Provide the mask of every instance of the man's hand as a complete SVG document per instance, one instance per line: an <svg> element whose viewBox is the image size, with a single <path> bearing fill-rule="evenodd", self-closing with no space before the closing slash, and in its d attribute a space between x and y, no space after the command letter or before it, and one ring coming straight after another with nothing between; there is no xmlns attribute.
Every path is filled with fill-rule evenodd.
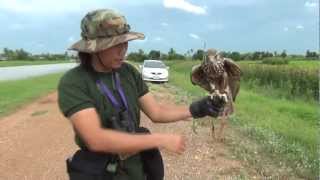
<svg viewBox="0 0 320 180"><path fill-rule="evenodd" d="M193 118L199 118L207 116L217 117L219 114L219 113L223 111L223 108L225 104L225 102L221 97L215 96L214 95L212 99L210 96L208 96L193 102L189 107L189 109Z"/></svg>
<svg viewBox="0 0 320 180"><path fill-rule="evenodd" d="M183 136L179 135L171 134L162 134L158 135L161 137L159 140L160 145L158 146L161 148L163 148L169 151L174 153L181 154L185 151L186 147L186 140Z"/></svg>

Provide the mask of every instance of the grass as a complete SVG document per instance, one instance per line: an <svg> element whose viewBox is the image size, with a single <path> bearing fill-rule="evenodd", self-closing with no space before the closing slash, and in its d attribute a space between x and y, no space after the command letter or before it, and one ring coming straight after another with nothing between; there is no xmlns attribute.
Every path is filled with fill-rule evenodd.
<svg viewBox="0 0 320 180"><path fill-rule="evenodd" d="M318 168L317 151L318 135L318 114L317 105L297 101L293 102L285 99L279 99L268 96L262 96L259 94L246 89L242 89L236 103L237 111L237 118L233 119L233 122L237 125L241 126L244 133L245 133L265 146L267 152L269 152L269 155L282 160L286 160L289 165L293 166L303 177L311 177L315 176Z"/></svg>
<svg viewBox="0 0 320 180"><path fill-rule="evenodd" d="M320 61L318 60L307 60L309 61L303 60L292 60L288 59L289 61L290 62L286 65L283 66L293 67L301 69L311 69L318 70L320 66ZM240 61L236 62L240 64L262 64L261 61Z"/></svg>
<svg viewBox="0 0 320 180"><path fill-rule="evenodd" d="M276 65L254 64L241 64L240 66L243 73L241 79L244 84L251 85L253 88L258 87L262 87L266 89L275 89L280 90L277 92L281 92L282 96L288 99L294 99L301 98L301 99L317 101L319 99L318 88L318 83L319 79L317 70L313 69L301 68L295 68L290 66L282 65Z"/></svg>
<svg viewBox="0 0 320 180"><path fill-rule="evenodd" d="M59 73L57 74L53 74L37 77L30 78L21 80L9 81L1 81L0 84L0 117L8 114L14 111L23 105L29 102L47 94L50 92L55 91L59 80L63 73Z"/></svg>
<svg viewBox="0 0 320 180"><path fill-rule="evenodd" d="M319 162L317 154L318 134L318 121L319 116L318 109L318 105L315 101L307 102L299 100L289 100L273 96L273 90L263 91L255 91L243 85L236 103L236 115L232 122L234 126L241 130L246 136L260 144L263 148L264 153L271 157L276 161L283 161L289 166L293 168L299 177L314 179L318 176ZM169 82L174 85L179 87L194 96L202 96L206 94L201 88L194 86L190 83L190 73L192 65L199 63L190 61L175 61L173 62L166 62L170 67L170 78Z"/></svg>
<svg viewBox="0 0 320 180"><path fill-rule="evenodd" d="M15 66L32 65L37 65L50 64L67 63L71 63L70 61L66 60L40 60L42 61L38 60L37 61L17 60L11 60L9 61L0 61L0 67L6 67Z"/></svg>

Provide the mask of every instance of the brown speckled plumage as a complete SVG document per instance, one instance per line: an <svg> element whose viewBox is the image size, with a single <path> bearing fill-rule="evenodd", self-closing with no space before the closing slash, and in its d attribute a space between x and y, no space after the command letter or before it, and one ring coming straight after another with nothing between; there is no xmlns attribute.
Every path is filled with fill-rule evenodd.
<svg viewBox="0 0 320 180"><path fill-rule="evenodd" d="M229 58L225 58L214 49L209 49L207 52L205 57L201 64L197 65L192 68L191 78L191 82L195 85L197 85L208 91L211 96L219 96L224 98L226 103L224 110L219 117L226 118L234 112L233 102L234 102L239 91L240 87L240 78L241 72L239 66L235 64L235 62Z"/></svg>

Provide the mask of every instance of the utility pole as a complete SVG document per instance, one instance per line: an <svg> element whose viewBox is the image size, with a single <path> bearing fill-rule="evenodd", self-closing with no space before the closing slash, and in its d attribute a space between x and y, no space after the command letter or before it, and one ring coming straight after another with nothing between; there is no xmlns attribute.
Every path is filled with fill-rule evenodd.
<svg viewBox="0 0 320 180"><path fill-rule="evenodd" d="M205 61L206 55L206 42L204 40L203 53L203 59L201 60Z"/></svg>

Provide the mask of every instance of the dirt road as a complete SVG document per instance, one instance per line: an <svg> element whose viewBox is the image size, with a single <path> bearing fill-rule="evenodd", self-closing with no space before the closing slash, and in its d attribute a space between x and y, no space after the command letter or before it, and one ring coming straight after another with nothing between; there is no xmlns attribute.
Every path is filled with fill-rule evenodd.
<svg viewBox="0 0 320 180"><path fill-rule="evenodd" d="M65 159L74 152L77 148L73 140L73 132L70 123L60 113L57 106L57 94L53 93L34 102L26 106L9 116L0 119L0 180L66 180L67 176L65 168ZM167 124L154 124L144 115L142 115L142 124L155 132L179 133L185 135L188 139L187 144L188 148L184 154L179 156L162 151L165 163L165 180L189 180L234 179L242 179L243 174L246 174L246 178L253 179L260 179L259 175L253 170L244 167L243 163L234 158L223 143L216 142L210 137L209 128L203 127L198 127L198 134L194 134L191 129L191 121ZM160 103L165 103L169 104L174 102L174 96L164 88L160 87L154 94Z"/></svg>

